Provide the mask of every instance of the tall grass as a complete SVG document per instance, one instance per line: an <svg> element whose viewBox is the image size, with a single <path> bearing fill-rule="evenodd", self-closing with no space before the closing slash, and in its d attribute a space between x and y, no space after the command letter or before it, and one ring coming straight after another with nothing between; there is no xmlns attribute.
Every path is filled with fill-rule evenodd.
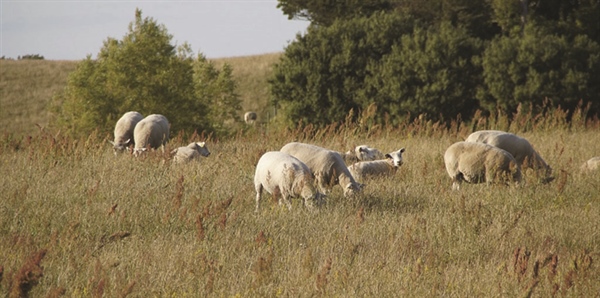
<svg viewBox="0 0 600 298"><path fill-rule="evenodd" d="M599 175L579 172L579 165L598 153L600 123L596 120L565 123L563 111L551 109L540 115L495 115L466 123L457 121L449 127L419 119L396 127L368 127L368 112L362 119L321 128L307 126L293 130L267 131L258 126L229 140L208 139L212 155L198 163L176 166L169 163L168 154L157 151L138 159L126 154L115 157L106 141L109 136L91 135L84 139L72 139L55 132L40 130L27 138L6 134L0 140L0 273L0 291L10 296L163 296L481 296L591 297L600 294ZM364 142L388 152L405 146L405 163L395 176L366 181L367 186L362 196L346 199L336 187L319 212L310 212L296 199L292 211L268 200L258 214L254 212L253 166L264 151L275 150L295 139L342 151ZM520 121L529 121L529 128L520 130L553 168L557 180L544 186L529 178L521 187L466 185L459 191L452 191L441 157L446 147L478 128L512 129ZM165 151L202 137L175 137Z"/></svg>
<svg viewBox="0 0 600 298"><path fill-rule="evenodd" d="M48 65L67 69L74 66L74 62L25 61L0 61L2 74L0 152L0 295L9 297L194 296L302 296L397 296L594 297L600 295L600 204L600 173L582 173L578 167L590 157L600 155L600 120L586 118L586 107L580 107L568 123L566 111L548 106L542 114L533 115L524 108L511 115L499 113L486 117L478 115L470 123L457 120L447 126L421 118L395 126L371 125L376 106L362 112L358 120L318 128L310 125L276 130L258 124L224 140L206 136L175 134L164 152L193 141L207 140L211 156L193 164L171 165L168 153L156 151L137 159L129 155L114 156L107 135L92 134L77 140L45 128L45 100L61 87L66 77L52 72ZM327 205L311 213L296 199L291 212L268 199L259 213L254 213L254 166L263 152L279 149L289 141L305 141L343 152L359 144L368 144L385 152L405 147L405 163L394 176L369 180L362 196L344 199L338 186L327 199ZM551 184L538 184L532 172L525 172L525 184L517 187L464 185L460 191L451 191L451 182L445 171L442 154L449 145L480 129L506 129L528 138L553 169L556 178ZM245 109L264 110L265 81L271 62L249 57L228 60L239 77ZM276 59L276 55L265 55L265 60Z"/></svg>

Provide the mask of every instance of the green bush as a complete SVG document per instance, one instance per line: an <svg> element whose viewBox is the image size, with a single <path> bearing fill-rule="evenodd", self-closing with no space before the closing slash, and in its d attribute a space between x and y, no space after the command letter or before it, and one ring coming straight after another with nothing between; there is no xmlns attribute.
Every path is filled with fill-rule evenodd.
<svg viewBox="0 0 600 298"><path fill-rule="evenodd" d="M89 56L79 64L76 70L69 77L67 86L63 92L55 97L52 102L52 110L55 116L55 125L72 135L85 135L96 129L102 132L111 132L116 121L123 113L134 110L146 115L157 113L165 115L170 121L172 131L221 131L222 123L235 123L236 119L231 111L239 109L240 101L236 94L230 68L226 65L222 71L217 69L201 55L194 60L188 44L177 47L170 44L171 37L163 25L159 25L151 18L142 19L141 11L137 9L135 21L129 25L129 33L121 40L109 38L105 42L96 60Z"/></svg>

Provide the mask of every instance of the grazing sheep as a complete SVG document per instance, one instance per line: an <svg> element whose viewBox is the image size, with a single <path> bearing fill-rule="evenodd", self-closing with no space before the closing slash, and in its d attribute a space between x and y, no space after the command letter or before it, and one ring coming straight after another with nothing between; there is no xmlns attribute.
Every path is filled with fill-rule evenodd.
<svg viewBox="0 0 600 298"><path fill-rule="evenodd" d="M134 133L135 144L134 155L138 155L145 151L149 148L156 149L164 145L169 139L169 134L170 124L165 116L158 114L152 114L143 119L135 126Z"/></svg>
<svg viewBox="0 0 600 298"><path fill-rule="evenodd" d="M261 198L263 189L277 197L279 204L285 203L287 208L291 210L291 203L290 198L301 196L304 200L304 205L311 210L315 204L321 204L323 195L316 190L312 174L306 165L296 158L285 153L274 151L270 151L262 155L257 164L254 179L256 194L256 207L255 212L259 211Z"/></svg>
<svg viewBox="0 0 600 298"><path fill-rule="evenodd" d="M295 157L306 164L312 172L315 178L317 184L322 192L326 194L335 184L339 184L344 189L344 196L348 197L360 192L363 185L357 183L349 171L340 154L334 151L313 145L294 142L289 143L282 147L280 151L291 155Z"/></svg>
<svg viewBox="0 0 600 298"><path fill-rule="evenodd" d="M361 161L367 161L380 160L384 158L384 156L378 149L370 147L366 145L355 146L354 150L350 150L345 153L339 153L342 157L346 163L351 164Z"/></svg>
<svg viewBox="0 0 600 298"><path fill-rule="evenodd" d="M245 113L244 118L245 123L250 124L254 124L254 123L257 119L257 113L252 111L250 111Z"/></svg>
<svg viewBox="0 0 600 298"><path fill-rule="evenodd" d="M144 118L139 112L131 111L124 114L117 122L115 126L114 133L114 141L109 141L113 146L114 154L116 155L124 151L130 144L134 144L134 129L137 123Z"/></svg>
<svg viewBox="0 0 600 298"><path fill-rule="evenodd" d="M522 168L531 168L537 171L540 171L544 178L544 182L549 182L554 179L551 176L552 172L551 168L534 149L528 140L511 133L493 130L476 131L467 137L466 142L475 142L488 144L504 150L511 154Z"/></svg>
<svg viewBox="0 0 600 298"><path fill-rule="evenodd" d="M600 169L600 156L595 156L597 157L593 157L587 161L581 166L581 170L584 171L594 171Z"/></svg>
<svg viewBox="0 0 600 298"><path fill-rule="evenodd" d="M360 145L355 148L355 153L359 161L370 161L383 159L385 157L378 149L374 148L370 148L369 146L365 145Z"/></svg>
<svg viewBox="0 0 600 298"><path fill-rule="evenodd" d="M189 162L193 160L199 160L200 156L209 157L210 153L205 143L206 142L193 142L186 146L177 148L171 151L171 156L173 156L173 163L178 164L185 163Z"/></svg>
<svg viewBox="0 0 600 298"><path fill-rule="evenodd" d="M511 181L520 182L521 178L521 173L520 166L512 155L508 152L499 148L484 143L466 142L457 142L449 147L444 154L444 160L446 169L453 182L452 188L458 190L462 181L470 183L479 183L483 182L492 183Z"/></svg>
<svg viewBox="0 0 600 298"><path fill-rule="evenodd" d="M398 150L387 154L386 154L384 159L369 161L363 161L355 163L348 168L350 172L355 179L359 181L363 181L366 177L371 176L389 175L396 172L399 167L403 164L403 159L402 154L405 150L405 147Z"/></svg>

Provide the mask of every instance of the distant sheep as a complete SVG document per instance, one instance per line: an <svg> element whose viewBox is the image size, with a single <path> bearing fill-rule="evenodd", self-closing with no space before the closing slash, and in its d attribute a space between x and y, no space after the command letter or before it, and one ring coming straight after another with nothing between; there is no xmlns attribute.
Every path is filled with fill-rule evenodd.
<svg viewBox="0 0 600 298"><path fill-rule="evenodd" d="M594 171L600 169L600 156L595 156L597 157L593 157L587 161L581 166L581 170L584 171Z"/></svg>
<svg viewBox="0 0 600 298"><path fill-rule="evenodd" d="M130 144L134 144L134 129L137 123L144 118L139 112L131 111L124 114L116 123L114 131L114 141L109 141L113 146L113 148L115 155L124 151Z"/></svg>
<svg viewBox="0 0 600 298"><path fill-rule="evenodd" d="M316 182L322 192L327 193L334 185L338 184L344 189L344 196L348 197L360 192L363 185L357 183L349 171L340 154L336 152L317 146L303 143L294 142L289 143L282 147L280 151L292 155L307 165L314 175Z"/></svg>
<svg viewBox="0 0 600 298"><path fill-rule="evenodd" d="M173 156L173 163L178 164L186 163L195 160L199 160L201 156L207 157L211 154L207 147L205 142L193 142L186 146L177 148L171 151L171 156Z"/></svg>
<svg viewBox="0 0 600 298"><path fill-rule="evenodd" d="M548 182L552 180L552 169L534 149L528 140L508 132L493 130L483 130L475 132L468 136L465 142L475 142L488 144L504 150L511 154L522 168L531 168L541 173L544 177L544 182Z"/></svg>
<svg viewBox="0 0 600 298"><path fill-rule="evenodd" d="M245 113L244 118L245 123L249 124L253 124L257 119L257 113L252 111L250 111Z"/></svg>
<svg viewBox="0 0 600 298"><path fill-rule="evenodd" d="M468 142L459 142L450 146L446 151L444 155L444 160L446 169L453 182L452 188L458 190L462 181L470 183L480 183L484 182L491 183L496 183L510 181L521 182L521 173L520 166L512 155L508 152L497 147L482 143Z"/></svg>
<svg viewBox="0 0 600 298"><path fill-rule="evenodd" d="M166 144L169 139L170 124L165 116L158 114L152 114L143 119L135 126L134 133L135 144L134 153L136 156L147 150L149 148L156 149Z"/></svg>
<svg viewBox="0 0 600 298"><path fill-rule="evenodd" d="M285 153L274 151L270 151L262 155L257 164L254 179L256 193L256 207L255 211L259 212L261 198L263 189L277 197L279 204L285 203L287 208L291 210L291 197L302 197L307 208L312 209L316 203L317 205L321 204L323 195L316 190L312 174L306 165L296 158Z"/></svg>
<svg viewBox="0 0 600 298"><path fill-rule="evenodd" d="M384 159L368 161L363 161L355 163L348 168L350 172L355 179L362 182L365 178L375 176L387 175L395 173L399 167L403 164L403 159L402 154L405 150L405 147L398 150L387 154L386 154Z"/></svg>

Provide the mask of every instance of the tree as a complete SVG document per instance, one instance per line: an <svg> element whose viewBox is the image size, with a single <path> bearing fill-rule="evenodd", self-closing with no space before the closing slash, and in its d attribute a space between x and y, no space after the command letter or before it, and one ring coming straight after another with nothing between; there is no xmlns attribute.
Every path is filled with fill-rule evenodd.
<svg viewBox="0 0 600 298"><path fill-rule="evenodd" d="M573 111L580 100L592 102L591 113L600 113L600 104L597 99L600 92L600 46L586 35L579 35L571 40L563 35L555 34L529 23L522 35L500 37L491 42L483 56L483 70L484 84L477 94L483 107L490 111L500 109L506 112L514 111L520 103L530 103L534 106L542 106L545 99L550 99L552 104Z"/></svg>
<svg viewBox="0 0 600 298"><path fill-rule="evenodd" d="M304 36L297 36L297 40L288 46L280 61L274 67L273 77L270 81L273 105L280 108L280 114L291 127L300 121L322 125L344 120L349 111L365 108L371 104L370 99L357 97L358 92L363 86L365 78L369 75L367 66L390 52L392 46L402 35L412 31L415 24L414 20L394 14L376 13L370 17L339 21L328 27L312 26Z"/></svg>
<svg viewBox="0 0 600 298"><path fill-rule="evenodd" d="M481 40L470 36L465 28L457 28L449 23L442 23L438 28L432 27L428 29L417 28L410 34L403 35L401 39L394 45L390 53L377 62L369 65L368 71L369 75L365 82L365 87L361 93L365 101L370 100L377 104L378 112L387 114L393 124L409 115L427 114L429 119L438 120L452 120L460 113L463 119L469 119L478 107L475 90L481 83L481 68L478 62L483 50L483 44Z"/></svg>
<svg viewBox="0 0 600 298"><path fill-rule="evenodd" d="M230 103L235 103L238 98L234 91L235 85L228 85L224 82L233 81L227 69L216 87L210 82L202 84L194 81L194 63L204 63L194 61L189 45L185 44L178 47L171 45L171 37L163 25L159 25L151 18L143 18L139 8L135 14L135 21L129 24L129 31L121 41L111 38L107 39L95 60L88 56L69 77L67 86L64 91L53 99L53 111L56 117L56 125L75 135L84 135L95 129L105 132L112 131L114 123L124 112L135 110L145 115L154 114L164 114L170 121L172 131L213 131L212 120L225 120L219 118L227 115L207 115L208 107L222 100L215 95L227 94ZM197 88L211 88L216 91L199 98ZM208 65L216 72L213 65Z"/></svg>
<svg viewBox="0 0 600 298"><path fill-rule="evenodd" d="M358 17L368 17L377 12L392 10L394 1L392 0L354 0L336 1L308 0L278 0L278 6L289 19L300 19L309 20L312 24L320 26L328 26L333 24L336 20L345 19L347 20Z"/></svg>

